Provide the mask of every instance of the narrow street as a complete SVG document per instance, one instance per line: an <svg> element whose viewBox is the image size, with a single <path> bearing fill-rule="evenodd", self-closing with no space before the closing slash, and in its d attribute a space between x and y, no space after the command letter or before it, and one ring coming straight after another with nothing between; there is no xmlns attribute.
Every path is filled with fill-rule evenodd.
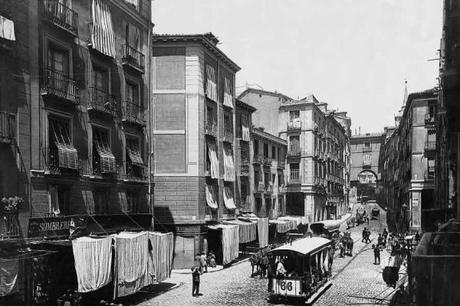
<svg viewBox="0 0 460 306"><path fill-rule="evenodd" d="M250 278L250 265L248 261L243 261L221 271L204 274L201 279L200 291L203 295L199 297L191 297L191 274L185 274L173 273L172 277L166 282L173 283L180 283L180 286L165 293L136 304L140 306L155 305L170 306L185 305L271 305L266 301L267 295L267 279ZM349 230L355 242L352 257L338 258L337 253L333 266L333 285L316 301L315 305L339 305L354 304L366 302L371 303L377 300L355 298L354 296L370 298L382 298L391 293L392 289L387 287L381 276L381 266L373 264L373 254L371 246L376 241L377 233L382 231L385 226L385 212L381 211L380 220L371 220L369 225L372 232L371 237L372 241L369 245L361 242L361 232L365 225L360 225ZM381 264L386 263L389 254L384 250L381 255Z"/></svg>

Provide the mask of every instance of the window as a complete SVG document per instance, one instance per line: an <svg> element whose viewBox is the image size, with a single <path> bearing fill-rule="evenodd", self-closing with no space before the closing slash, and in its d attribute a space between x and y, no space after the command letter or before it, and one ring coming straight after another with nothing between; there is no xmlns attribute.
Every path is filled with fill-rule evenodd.
<svg viewBox="0 0 460 306"><path fill-rule="evenodd" d="M135 105L139 105L139 88L137 84L129 82L126 82L126 98L127 102Z"/></svg>
<svg viewBox="0 0 460 306"><path fill-rule="evenodd" d="M218 102L217 95L217 91L216 78L215 71L214 67L208 64L206 66L206 97L215 102Z"/></svg>
<svg viewBox="0 0 460 306"><path fill-rule="evenodd" d="M272 184L275 184L276 180L276 174L272 174L272 181L271 179Z"/></svg>
<svg viewBox="0 0 460 306"><path fill-rule="evenodd" d="M253 147L254 151L254 156L258 156L259 152L259 144L258 140L254 140L254 149Z"/></svg>
<svg viewBox="0 0 460 306"><path fill-rule="evenodd" d="M109 194L108 189L103 188L105 189L97 189L94 191L94 195L95 213L98 215L108 214L109 212L109 203L108 198L109 200Z"/></svg>
<svg viewBox="0 0 460 306"><path fill-rule="evenodd" d="M276 147L274 146L272 146L272 154L271 152L272 156L271 156L274 161L276 158Z"/></svg>
<svg viewBox="0 0 460 306"><path fill-rule="evenodd" d="M366 142L365 144L364 142L364 146L367 148L370 148L371 146L370 142Z"/></svg>
<svg viewBox="0 0 460 306"><path fill-rule="evenodd" d="M268 158L269 150L268 144L266 143L264 143L264 151L263 153L265 158Z"/></svg>
<svg viewBox="0 0 460 306"><path fill-rule="evenodd" d="M291 163L293 164L289 164L290 172L290 180L293 181L298 181L299 179L299 163Z"/></svg>
<svg viewBox="0 0 460 306"><path fill-rule="evenodd" d="M281 148L278 148L277 151L278 155L278 159L279 161L283 161L284 159L282 157L281 152Z"/></svg>
<svg viewBox="0 0 460 306"><path fill-rule="evenodd" d="M49 185L48 189L50 202L50 213L57 215L66 215L70 214L70 188L65 185L56 185L52 184L54 185Z"/></svg>
<svg viewBox="0 0 460 306"><path fill-rule="evenodd" d="M295 151L299 150L300 146L300 137L298 136L290 136L289 139L289 147L291 151Z"/></svg>
<svg viewBox="0 0 460 306"><path fill-rule="evenodd" d="M47 68L52 71L60 74L63 76L68 76L69 74L69 56L68 52L62 49L58 48L51 44L50 44L48 48L48 52L47 56L48 56Z"/></svg>
<svg viewBox="0 0 460 306"><path fill-rule="evenodd" d="M108 78L109 80L108 74L108 70L102 68L97 66L93 66L93 86L96 90L101 92L108 93L109 91Z"/></svg>
<svg viewBox="0 0 460 306"><path fill-rule="evenodd" d="M268 188L269 187L271 182L270 181L270 174L268 172L264 172L264 183L266 188Z"/></svg>
<svg viewBox="0 0 460 306"><path fill-rule="evenodd" d="M72 144L71 135L70 120L66 118L53 115L48 116L48 139L49 143L48 162L48 166L55 169L57 168L78 169L78 153Z"/></svg>
<svg viewBox="0 0 460 306"><path fill-rule="evenodd" d="M93 171L97 174L112 173L116 173L116 164L114 155L111 151L111 147L109 134L109 130L93 126L93 163Z"/></svg>
<svg viewBox="0 0 460 306"><path fill-rule="evenodd" d="M126 212L129 213L134 213L138 212L139 198L138 196L139 192L133 191L127 191L126 193L127 201L127 205Z"/></svg>
<svg viewBox="0 0 460 306"><path fill-rule="evenodd" d="M428 159L428 172L429 178L434 178L435 170L435 160L433 159Z"/></svg>
<svg viewBox="0 0 460 306"><path fill-rule="evenodd" d="M254 171L254 183L256 190L258 187L258 185L260 181L260 173L259 169L255 168Z"/></svg>
<svg viewBox="0 0 460 306"><path fill-rule="evenodd" d="M296 121L300 118L300 111L298 110L294 111L290 111L289 113L290 119L291 122Z"/></svg>
<svg viewBox="0 0 460 306"><path fill-rule="evenodd" d="M140 48L140 30L136 27L131 24L127 23L126 22L125 33L125 42L127 47L128 45L128 49L131 48L137 50L141 49Z"/></svg>
<svg viewBox="0 0 460 306"><path fill-rule="evenodd" d="M126 173L129 178L144 178L144 174L143 172L144 166L144 162L142 158L141 147L139 139L135 137L131 137L127 136L126 139Z"/></svg>
<svg viewBox="0 0 460 306"><path fill-rule="evenodd" d="M224 80L224 96L223 105L224 105L228 107L233 108L233 101L232 84L231 80L229 78L225 77Z"/></svg>

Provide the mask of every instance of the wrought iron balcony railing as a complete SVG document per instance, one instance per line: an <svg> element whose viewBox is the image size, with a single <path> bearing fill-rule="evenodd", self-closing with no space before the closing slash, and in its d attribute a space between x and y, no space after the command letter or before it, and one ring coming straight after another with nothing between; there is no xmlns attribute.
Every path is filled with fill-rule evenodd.
<svg viewBox="0 0 460 306"><path fill-rule="evenodd" d="M14 114L9 113L5 112L0 112L0 142L4 143L8 143L12 140L16 138L16 115Z"/></svg>
<svg viewBox="0 0 460 306"><path fill-rule="evenodd" d="M62 28L68 31L74 35L77 35L78 31L78 14L58 0L44 0L45 14L50 21Z"/></svg>
<svg viewBox="0 0 460 306"><path fill-rule="evenodd" d="M249 176L249 165L247 164L242 164L240 167L240 176Z"/></svg>
<svg viewBox="0 0 460 306"><path fill-rule="evenodd" d="M131 100L125 100L122 106L122 120L129 122L145 125L144 110L143 106L140 105L139 102L134 102Z"/></svg>
<svg viewBox="0 0 460 306"><path fill-rule="evenodd" d="M434 126L436 122L436 120L434 116L435 115L432 115L428 113L426 114L425 115L425 125L430 126Z"/></svg>
<svg viewBox="0 0 460 306"><path fill-rule="evenodd" d="M301 122L302 121L291 121L287 123L287 131L297 131L301 130L302 125Z"/></svg>
<svg viewBox="0 0 460 306"><path fill-rule="evenodd" d="M122 64L131 66L132 67L142 72L144 72L145 66L145 58L144 54L135 48L127 44L123 44L123 51Z"/></svg>
<svg viewBox="0 0 460 306"><path fill-rule="evenodd" d="M217 136L217 123L215 122L207 121L205 124L205 134L216 138Z"/></svg>
<svg viewBox="0 0 460 306"><path fill-rule="evenodd" d="M254 155L253 162L255 164L263 164L264 162L264 157L261 155Z"/></svg>
<svg viewBox="0 0 460 306"><path fill-rule="evenodd" d="M94 110L109 114L115 116L116 114L117 102L114 96L103 90L91 86L90 91L90 97L89 101L88 108Z"/></svg>
<svg viewBox="0 0 460 306"><path fill-rule="evenodd" d="M75 80L71 78L67 75L57 71L50 69L44 69L43 71L41 85L41 94L47 96L45 95L55 96L62 99L70 102L74 104L79 104L79 89L77 85Z"/></svg>
<svg viewBox="0 0 460 306"><path fill-rule="evenodd" d="M291 146L288 151L287 154L288 157L297 157L301 155L301 148L298 146Z"/></svg>
<svg viewBox="0 0 460 306"><path fill-rule="evenodd" d="M15 214L0 214L0 240L2 239L6 239L19 238L21 235L21 231L17 213L13 213Z"/></svg>

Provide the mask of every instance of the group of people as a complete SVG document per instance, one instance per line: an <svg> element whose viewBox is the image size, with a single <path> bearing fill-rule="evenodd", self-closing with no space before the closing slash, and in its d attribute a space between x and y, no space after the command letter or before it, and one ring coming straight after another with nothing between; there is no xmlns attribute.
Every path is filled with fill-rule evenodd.
<svg viewBox="0 0 460 306"><path fill-rule="evenodd" d="M204 273L208 273L208 266L213 268L216 267L216 255L211 250L207 256L205 251L200 254L197 254L195 258L195 265L191 268L192 272L192 296L200 296L199 290L200 282L200 276Z"/></svg>
<svg viewBox="0 0 460 306"><path fill-rule="evenodd" d="M251 277L253 277L260 274L260 278L264 278L267 277L267 271L269 268L269 262L268 253L272 248L272 246L269 246L265 248L260 250L251 256L249 260L251 264Z"/></svg>
<svg viewBox="0 0 460 306"><path fill-rule="evenodd" d="M370 237L371 232L370 231L367 227L364 227L364 228L362 232L362 242L366 243L370 243L371 242Z"/></svg>

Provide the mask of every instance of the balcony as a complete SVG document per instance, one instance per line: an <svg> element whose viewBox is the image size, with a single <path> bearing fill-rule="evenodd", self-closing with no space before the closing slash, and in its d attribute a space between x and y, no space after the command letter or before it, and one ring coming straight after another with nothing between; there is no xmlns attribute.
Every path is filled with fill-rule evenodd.
<svg viewBox="0 0 460 306"><path fill-rule="evenodd" d="M264 157L263 164L265 166L266 166L270 167L272 164L272 159L267 157Z"/></svg>
<svg viewBox="0 0 460 306"><path fill-rule="evenodd" d="M217 137L217 123L212 121L207 121L205 124L205 135L211 136L215 138Z"/></svg>
<svg viewBox="0 0 460 306"><path fill-rule="evenodd" d="M20 225L18 219L17 213L13 213L15 214L0 214L0 240L5 239L10 239L17 238L21 237L21 232Z"/></svg>
<svg viewBox="0 0 460 306"><path fill-rule="evenodd" d="M300 184L300 176L299 169L290 169L289 182L289 184Z"/></svg>
<svg viewBox="0 0 460 306"><path fill-rule="evenodd" d="M263 182L258 182L256 191L259 192L264 192L265 190L265 186Z"/></svg>
<svg viewBox="0 0 460 306"><path fill-rule="evenodd" d="M79 104L79 89L76 85L76 81L68 76L59 72L49 69L44 69L42 74L41 95L44 96L52 96L74 104Z"/></svg>
<svg viewBox="0 0 460 306"><path fill-rule="evenodd" d="M58 0L44 0L44 8L46 17L54 24L63 29L67 31L73 35L77 36L78 32L78 14Z"/></svg>
<svg viewBox="0 0 460 306"><path fill-rule="evenodd" d="M435 171L434 167L428 167L430 168L426 171L425 171L424 175L424 179L427 180L434 180L435 178Z"/></svg>
<svg viewBox="0 0 460 306"><path fill-rule="evenodd" d="M372 152L372 148L371 147L367 147L365 146L363 147L362 148L362 152Z"/></svg>
<svg viewBox="0 0 460 306"><path fill-rule="evenodd" d="M288 151L287 153L287 157L300 157L301 155L301 148L297 146L291 146Z"/></svg>
<svg viewBox="0 0 460 306"><path fill-rule="evenodd" d="M233 131L229 129L225 129L224 131L223 140L224 142L231 143L232 145L233 141Z"/></svg>
<svg viewBox="0 0 460 306"><path fill-rule="evenodd" d="M12 140L16 138L16 115L5 112L0 112L0 143L11 143Z"/></svg>
<svg viewBox="0 0 460 306"><path fill-rule="evenodd" d="M145 125L144 112L144 108L138 103L140 102L134 102L130 100L125 100L122 106L122 120L126 122L135 123L141 125Z"/></svg>
<svg viewBox="0 0 460 306"><path fill-rule="evenodd" d="M249 176L249 165L245 164L247 165L242 164L240 167L240 176Z"/></svg>
<svg viewBox="0 0 460 306"><path fill-rule="evenodd" d="M426 115L425 113L425 125L428 126L435 126L436 121L434 116L429 114L428 112Z"/></svg>
<svg viewBox="0 0 460 306"><path fill-rule="evenodd" d="M290 131L300 131L302 126L301 121L292 121L287 123L287 129L288 133Z"/></svg>
<svg viewBox="0 0 460 306"><path fill-rule="evenodd" d="M431 141L427 140L426 142L425 140L425 151L435 151L436 149L436 141Z"/></svg>
<svg viewBox="0 0 460 306"><path fill-rule="evenodd" d="M277 164L278 168L283 169L285 168L285 161L283 160L278 160Z"/></svg>
<svg viewBox="0 0 460 306"><path fill-rule="evenodd" d="M142 73L144 73L145 69L145 58L144 54L139 51L135 48L126 44L122 45L123 50L122 59L122 64L130 67Z"/></svg>
<svg viewBox="0 0 460 306"><path fill-rule="evenodd" d="M96 111L113 116L117 115L116 114L116 110L117 104L115 97L107 92L91 86L90 91L90 97L88 105L88 109Z"/></svg>
<svg viewBox="0 0 460 306"><path fill-rule="evenodd" d="M264 157L261 155L254 155L253 162L255 164L263 164L264 162Z"/></svg>

